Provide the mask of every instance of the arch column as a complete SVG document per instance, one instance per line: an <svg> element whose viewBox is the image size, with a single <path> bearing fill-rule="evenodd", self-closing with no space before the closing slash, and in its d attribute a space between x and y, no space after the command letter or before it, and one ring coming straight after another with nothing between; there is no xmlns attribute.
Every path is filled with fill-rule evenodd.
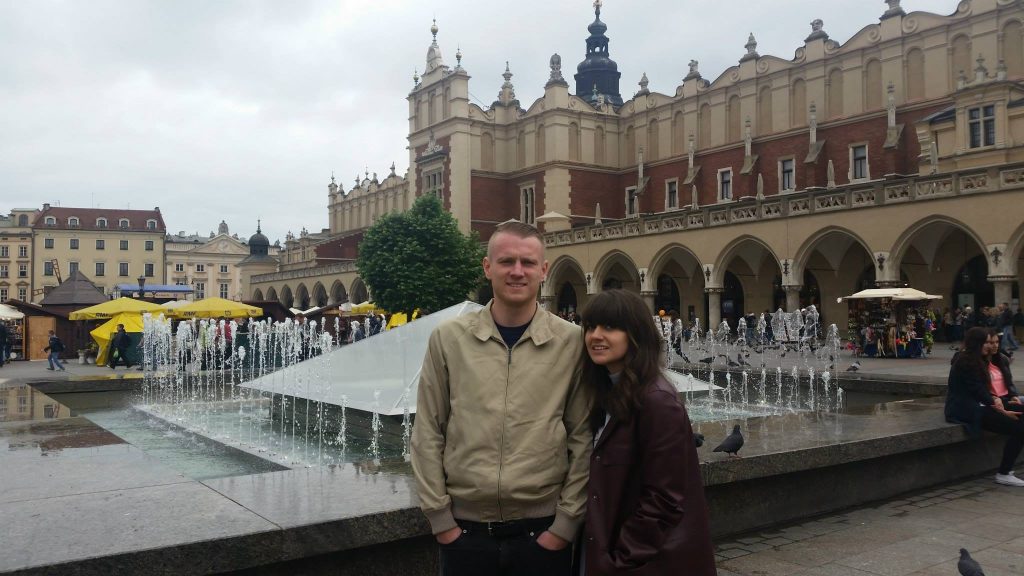
<svg viewBox="0 0 1024 576"><path fill-rule="evenodd" d="M723 287L706 287L705 292L708 302L708 310L707 329L716 329L721 322L721 296L723 291Z"/></svg>
<svg viewBox="0 0 1024 576"><path fill-rule="evenodd" d="M1016 280L1013 276L990 276L986 279L994 285L994 304L999 305L1005 302L1012 303L1012 293L1013 285Z"/></svg>
<svg viewBox="0 0 1024 576"><path fill-rule="evenodd" d="M650 312L655 313L655 299L658 292L650 291L643 291L639 294Z"/></svg>
<svg viewBox="0 0 1024 576"><path fill-rule="evenodd" d="M553 311L552 306L555 299L554 295L546 294L542 293L539 299L539 304L542 309L550 312Z"/></svg>
<svg viewBox="0 0 1024 576"><path fill-rule="evenodd" d="M874 252L874 258L875 272L876 278L875 285L879 288L899 287L902 283L900 277L898 264L893 265L890 260L890 252Z"/></svg>
<svg viewBox="0 0 1024 576"><path fill-rule="evenodd" d="M785 285L782 287L786 295L786 312L792 312L800 309L800 292L803 288L802 285Z"/></svg>

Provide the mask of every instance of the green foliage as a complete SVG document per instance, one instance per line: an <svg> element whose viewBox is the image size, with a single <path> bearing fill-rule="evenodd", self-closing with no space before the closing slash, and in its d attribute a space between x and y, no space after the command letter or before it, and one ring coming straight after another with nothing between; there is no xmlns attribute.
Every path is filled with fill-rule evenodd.
<svg viewBox="0 0 1024 576"><path fill-rule="evenodd" d="M391 312L411 312L417 308L436 311L464 300L469 292L477 286L482 275L481 261L485 253L474 232L470 237L461 233L454 218L444 210L439 200L430 194L417 199L410 210L404 213L385 215L369 228L360 244L357 266L361 277L370 289L376 305Z"/></svg>

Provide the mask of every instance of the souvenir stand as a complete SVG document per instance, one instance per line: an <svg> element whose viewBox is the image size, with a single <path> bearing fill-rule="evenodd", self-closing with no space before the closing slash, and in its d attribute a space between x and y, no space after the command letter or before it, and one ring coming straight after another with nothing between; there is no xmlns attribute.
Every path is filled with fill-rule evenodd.
<svg viewBox="0 0 1024 576"><path fill-rule="evenodd" d="M865 290L839 299L848 303L848 337L858 355L873 357L922 358L925 347L925 337L921 328L925 322L917 322L927 314L927 302L941 297L910 288L882 288Z"/></svg>

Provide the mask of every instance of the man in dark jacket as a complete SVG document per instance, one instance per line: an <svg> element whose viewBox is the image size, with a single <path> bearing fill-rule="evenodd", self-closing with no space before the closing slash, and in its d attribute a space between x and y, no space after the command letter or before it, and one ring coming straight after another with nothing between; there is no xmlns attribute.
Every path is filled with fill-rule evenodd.
<svg viewBox="0 0 1024 576"><path fill-rule="evenodd" d="M996 328L1001 334L1001 349L1010 352L1017 350L1019 348L1019 344L1014 336L1014 316L1008 303L1002 303L999 307L999 311Z"/></svg>
<svg viewBox="0 0 1024 576"><path fill-rule="evenodd" d="M65 368L60 360L60 355L64 350L64 346L61 340L56 336L55 331L51 330L47 333L49 334L48 344L44 349L48 354L49 367L47 369L51 371L57 369L61 371L65 371Z"/></svg>
<svg viewBox="0 0 1024 576"><path fill-rule="evenodd" d="M131 364L127 357L129 348L131 343L130 338L123 324L119 324L115 333L111 340L111 356L108 364L114 371L117 365L123 361L126 368L130 368Z"/></svg>

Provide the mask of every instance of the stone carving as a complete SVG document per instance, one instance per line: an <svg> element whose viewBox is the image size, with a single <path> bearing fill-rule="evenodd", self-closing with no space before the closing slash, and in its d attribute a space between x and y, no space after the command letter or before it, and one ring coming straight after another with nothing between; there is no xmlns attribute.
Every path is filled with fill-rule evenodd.
<svg viewBox="0 0 1024 576"><path fill-rule="evenodd" d="M661 222L657 220L649 220L645 222L645 233L655 233L660 232L661 228Z"/></svg>
<svg viewBox="0 0 1024 576"><path fill-rule="evenodd" d="M819 19L814 19L810 24L812 29L812 33L815 32L821 32L823 28L823 20Z"/></svg>
<svg viewBox="0 0 1024 576"><path fill-rule="evenodd" d="M938 172L938 148L937 141L933 138L929 146L929 155L930 173L934 174Z"/></svg>
<svg viewBox="0 0 1024 576"><path fill-rule="evenodd" d="M549 83L556 82L565 82L561 72L561 59L559 54L556 53L551 56L549 63L550 69L550 74Z"/></svg>
<svg viewBox="0 0 1024 576"><path fill-rule="evenodd" d="M1010 170L1001 172L1002 183L1009 185L1014 185L1024 183L1024 169L1020 169L1016 170Z"/></svg>
<svg viewBox="0 0 1024 576"><path fill-rule="evenodd" d="M763 201L765 197L764 194L764 182L762 173L758 173L756 188L756 195L755 197L757 201Z"/></svg>
<svg viewBox="0 0 1024 576"><path fill-rule="evenodd" d="M666 231L671 230L681 229L685 227L685 222L683 218L677 217L667 218L662 221L662 230Z"/></svg>
<svg viewBox="0 0 1024 576"><path fill-rule="evenodd" d="M843 194L833 194L820 196L815 199L815 210L831 210L845 208L846 206L846 196Z"/></svg>
<svg viewBox="0 0 1024 576"><path fill-rule="evenodd" d="M758 44L752 32L751 34L750 32L747 43L745 45L746 53L740 60L741 63L750 60L759 58L759 55L756 50Z"/></svg>
<svg viewBox="0 0 1024 576"><path fill-rule="evenodd" d="M699 208L699 201L697 188L695 184L691 186L691 209L695 209Z"/></svg>
<svg viewBox="0 0 1024 576"><path fill-rule="evenodd" d="M587 242L587 234L586 230L578 230L574 232L575 239L574 237L574 242Z"/></svg>
<svg viewBox="0 0 1024 576"><path fill-rule="evenodd" d="M702 212L698 212L690 215L688 219L688 227L702 227L704 224L704 217Z"/></svg>
<svg viewBox="0 0 1024 576"><path fill-rule="evenodd" d="M963 176L960 177L960 188L961 192L974 192L983 191L988 188L988 180L986 174L975 174L977 175Z"/></svg>
<svg viewBox="0 0 1024 576"><path fill-rule="evenodd" d="M762 205L762 218L773 218L781 216L782 209L780 202L775 202Z"/></svg>
<svg viewBox="0 0 1024 576"><path fill-rule="evenodd" d="M732 222L740 222L753 220L757 219L758 212L756 206L751 206L747 207L738 207L732 209L731 218Z"/></svg>
<svg viewBox="0 0 1024 576"><path fill-rule="evenodd" d="M723 210L711 212L711 225L719 225L728 223L728 215L727 211Z"/></svg>
<svg viewBox="0 0 1024 576"><path fill-rule="evenodd" d="M640 90L636 95L646 95L650 93L648 88L649 82L648 78L645 72L644 72L639 82Z"/></svg>
<svg viewBox="0 0 1024 576"><path fill-rule="evenodd" d="M640 226L638 222L629 222L626 226L624 232L625 236L636 236L640 235Z"/></svg>
<svg viewBox="0 0 1024 576"><path fill-rule="evenodd" d="M906 184L898 184L900 185L890 186L885 188L885 196L886 202L897 202L909 200L911 196L910 187Z"/></svg>
<svg viewBox="0 0 1024 576"><path fill-rule="evenodd" d="M789 203L789 215L796 215L805 214L810 212L810 202L805 198L791 200Z"/></svg>
<svg viewBox="0 0 1024 576"><path fill-rule="evenodd" d="M953 183L952 179L944 179L942 180L935 180L928 182L920 182L916 184L916 197L921 198L947 196L953 194Z"/></svg>
<svg viewBox="0 0 1024 576"><path fill-rule="evenodd" d="M830 158L827 165L827 180L826 189L832 189L836 188L835 174L835 170L833 162Z"/></svg>
<svg viewBox="0 0 1024 576"><path fill-rule="evenodd" d="M852 192L852 204L854 207L858 207L875 204L875 198L876 198L874 189L870 189L866 190L860 190Z"/></svg>

